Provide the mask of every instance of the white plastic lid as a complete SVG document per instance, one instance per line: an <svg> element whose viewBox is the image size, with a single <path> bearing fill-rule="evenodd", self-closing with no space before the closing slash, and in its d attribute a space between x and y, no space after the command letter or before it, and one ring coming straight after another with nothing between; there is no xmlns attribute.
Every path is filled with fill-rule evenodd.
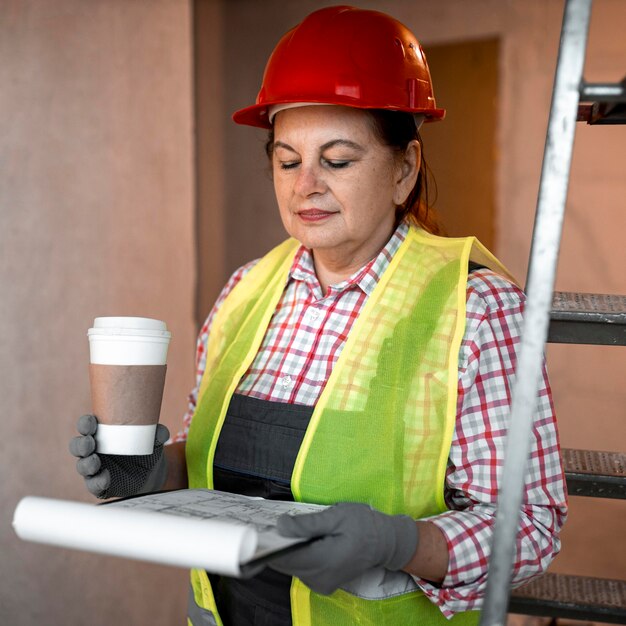
<svg viewBox="0 0 626 626"><path fill-rule="evenodd" d="M94 321L93 328L107 329L109 328L162 331L166 331L167 327L164 321L149 318L137 317L97 317Z"/></svg>

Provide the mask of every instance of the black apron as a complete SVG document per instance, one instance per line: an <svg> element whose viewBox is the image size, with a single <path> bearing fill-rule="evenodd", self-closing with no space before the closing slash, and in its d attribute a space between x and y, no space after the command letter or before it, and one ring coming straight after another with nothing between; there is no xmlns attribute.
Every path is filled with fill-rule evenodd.
<svg viewBox="0 0 626 626"><path fill-rule="evenodd" d="M231 400L219 438L214 459L213 472L215 489L228 492L280 500L293 501L290 480L294 464L314 407L268 401L235 394ZM219 614L225 626L291 626L290 589L291 577L267 568L256 576L246 580L210 575Z"/></svg>

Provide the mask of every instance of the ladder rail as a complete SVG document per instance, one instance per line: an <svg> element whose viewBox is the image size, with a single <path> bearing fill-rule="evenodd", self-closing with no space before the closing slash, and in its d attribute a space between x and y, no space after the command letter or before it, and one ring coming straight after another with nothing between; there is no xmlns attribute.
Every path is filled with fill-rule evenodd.
<svg viewBox="0 0 626 626"><path fill-rule="evenodd" d="M592 0L566 0L539 190L528 274L527 289L528 294L524 315L522 337L512 394L510 420L490 558L485 599L480 620L480 626L505 626L517 530L522 499L526 464L529 456L533 418L540 381L543 356L547 335L567 191L586 47Z"/></svg>

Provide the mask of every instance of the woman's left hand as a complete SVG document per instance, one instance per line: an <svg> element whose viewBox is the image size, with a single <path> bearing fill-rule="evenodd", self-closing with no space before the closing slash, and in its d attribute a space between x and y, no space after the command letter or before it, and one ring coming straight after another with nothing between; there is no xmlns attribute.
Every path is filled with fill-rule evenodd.
<svg viewBox="0 0 626 626"><path fill-rule="evenodd" d="M418 529L414 519L404 515L389 515L381 513L364 504L354 503L340 503L318 513L280 516L277 524L278 530L282 536L317 539L307 546L271 561L270 566L280 572L299 578L315 592L327 595L356 578L371 568L382 567L392 570L400 570L410 562L417 548L418 540Z"/></svg>

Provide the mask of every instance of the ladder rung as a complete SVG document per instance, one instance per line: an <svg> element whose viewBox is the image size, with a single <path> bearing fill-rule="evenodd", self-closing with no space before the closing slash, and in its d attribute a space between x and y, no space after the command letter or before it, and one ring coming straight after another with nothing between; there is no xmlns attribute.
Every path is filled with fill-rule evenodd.
<svg viewBox="0 0 626 626"><path fill-rule="evenodd" d="M626 345L626 296L599 294L554 292L550 324L548 336L548 341L554 343L569 343L615 345Z"/></svg>
<svg viewBox="0 0 626 626"><path fill-rule="evenodd" d="M602 124L626 124L626 77L620 83L582 83L579 91L580 95L580 103L578 108L577 121L584 121L591 125Z"/></svg>
<svg viewBox="0 0 626 626"><path fill-rule="evenodd" d="M580 102L626 102L626 78L620 83L583 83L580 89Z"/></svg>
<svg viewBox="0 0 626 626"><path fill-rule="evenodd" d="M519 588L512 590L508 611L514 613L552 617L560 617L572 619L624 624L626 620L626 581L557 574L544 574L544 575Z"/></svg>
<svg viewBox="0 0 626 626"><path fill-rule="evenodd" d="M569 449L562 449L561 454L567 481L568 495L622 499L626 499L626 454L618 452L610 452Z"/></svg>
<svg viewBox="0 0 626 626"><path fill-rule="evenodd" d="M576 121L585 122L590 125L609 125L626 124L626 105L623 103L611 103L597 102L595 103L587 103L579 104Z"/></svg>

